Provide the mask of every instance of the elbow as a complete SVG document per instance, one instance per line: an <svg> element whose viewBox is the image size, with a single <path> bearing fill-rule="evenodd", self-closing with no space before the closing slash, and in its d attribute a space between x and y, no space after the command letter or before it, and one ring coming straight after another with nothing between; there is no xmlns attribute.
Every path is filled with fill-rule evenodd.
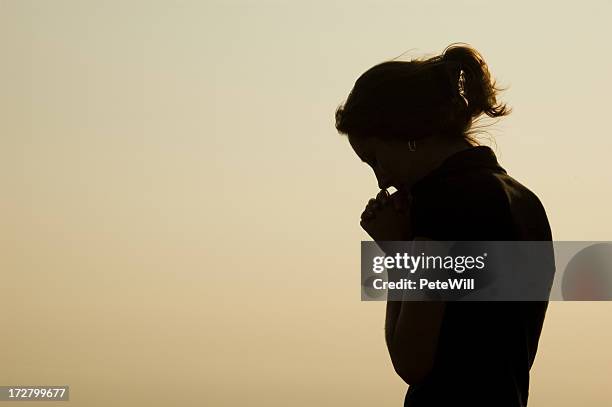
<svg viewBox="0 0 612 407"><path fill-rule="evenodd" d="M413 385L418 383L424 380L428 376L431 371L431 366L420 366L416 364L406 363L393 363L394 369L395 371L402 379L405 382L409 385Z"/></svg>
<svg viewBox="0 0 612 407"><path fill-rule="evenodd" d="M433 369L433 361L431 358L427 358L422 354L409 355L404 352L400 353L396 352L391 354L391 359L395 371L407 384L412 385L421 382L430 374Z"/></svg>

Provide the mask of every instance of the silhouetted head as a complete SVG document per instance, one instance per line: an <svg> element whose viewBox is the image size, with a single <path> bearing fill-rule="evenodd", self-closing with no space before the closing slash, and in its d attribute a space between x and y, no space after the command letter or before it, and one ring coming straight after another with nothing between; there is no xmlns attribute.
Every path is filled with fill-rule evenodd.
<svg viewBox="0 0 612 407"><path fill-rule="evenodd" d="M408 185L431 170L452 153L479 144L473 137L472 126L475 119L484 114L490 117L500 117L510 113L510 109L504 104L497 104L496 96L499 91L482 56L468 44L456 43L450 45L439 55L430 58L407 61L392 60L381 63L369 69L358 78L345 103L339 106L335 111L336 128L340 134L347 135L350 143L358 156L373 168L381 190L392 185L399 189L400 185Z"/></svg>

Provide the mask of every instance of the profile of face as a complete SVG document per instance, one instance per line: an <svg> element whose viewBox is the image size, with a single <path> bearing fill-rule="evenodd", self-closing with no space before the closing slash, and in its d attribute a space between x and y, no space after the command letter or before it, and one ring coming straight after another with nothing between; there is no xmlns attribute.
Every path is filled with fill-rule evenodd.
<svg viewBox="0 0 612 407"><path fill-rule="evenodd" d="M393 140L386 140L374 137L356 137L348 135L349 142L354 151L361 160L369 165L373 170L377 180L380 189L385 189L392 186L398 189L410 180L418 161L416 153L412 151L408 142Z"/></svg>

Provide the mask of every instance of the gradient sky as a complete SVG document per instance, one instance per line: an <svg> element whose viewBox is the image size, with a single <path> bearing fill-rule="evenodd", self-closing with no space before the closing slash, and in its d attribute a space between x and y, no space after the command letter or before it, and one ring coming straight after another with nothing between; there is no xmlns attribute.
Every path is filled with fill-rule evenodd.
<svg viewBox="0 0 612 407"><path fill-rule="evenodd" d="M384 303L359 302L359 241L369 239L359 226L359 214L377 190L374 175L333 127L333 114L364 70L386 59L437 54L452 42L468 42L482 53L499 84L510 88L501 96L515 111L489 130L501 165L540 197L547 211L555 240L612 240L609 210L612 205L610 163L609 98L612 88L612 57L608 43L612 2L368 1L65 1L0 0L0 183L3 193L0 202L0 269L3 282L0 385L69 384L73 405L222 406L401 405L406 386L394 373L383 342ZM602 405L609 400L612 332L611 303L551 303L532 375L530 406Z"/></svg>

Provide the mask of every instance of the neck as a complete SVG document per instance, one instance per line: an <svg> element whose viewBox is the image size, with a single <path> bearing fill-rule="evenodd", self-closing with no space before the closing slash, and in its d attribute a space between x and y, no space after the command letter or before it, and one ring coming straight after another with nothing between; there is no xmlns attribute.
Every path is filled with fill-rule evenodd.
<svg viewBox="0 0 612 407"><path fill-rule="evenodd" d="M417 142L417 152L419 155L419 161L415 168L411 169L404 178L405 181L400 184L397 189L403 191L410 191L413 185L436 169L440 167L443 162L449 157L458 152L474 147L470 142L463 138L459 138L452 140L446 139L442 139L438 136L434 136L418 141Z"/></svg>

